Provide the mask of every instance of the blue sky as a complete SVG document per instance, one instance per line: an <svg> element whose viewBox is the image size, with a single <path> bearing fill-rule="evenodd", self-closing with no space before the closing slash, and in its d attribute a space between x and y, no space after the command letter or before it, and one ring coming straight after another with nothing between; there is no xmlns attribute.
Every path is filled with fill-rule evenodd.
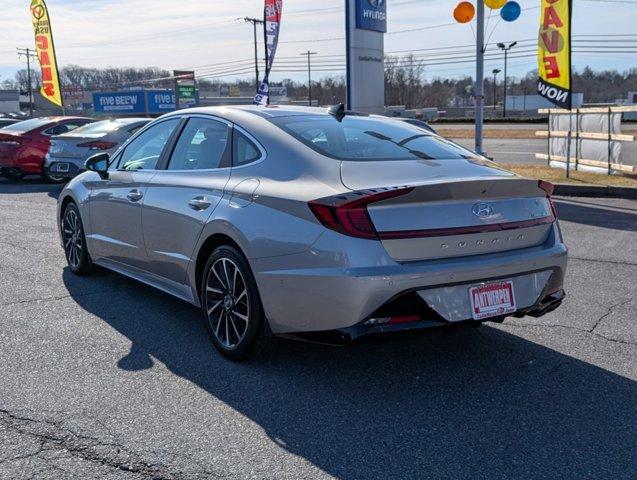
<svg viewBox="0 0 637 480"><path fill-rule="evenodd" d="M249 64L253 54L251 26L236 18L247 16L261 16L263 0L101 0L88 2L83 0L47 0L52 19L59 63L89 66L157 66L167 68L196 68L200 75L221 75L252 77ZM456 1L438 0L388 0L389 31L385 38L385 52L400 52L417 50L427 65L425 77L455 77L473 73L474 65L469 61L461 62L470 50L475 37L470 26L455 24L451 15ZM317 71L316 76L342 74L344 7L344 0L284 0L284 13L278 59L273 74L273 81L283 78L305 79L299 52L310 49L319 53L315 60L325 72ZM637 53L593 53L597 45L608 45L606 35L632 34L632 52L637 51L637 31L634 26L637 15L637 0L574 0L573 34L583 42L588 34L585 52L573 54L574 68L580 69L588 65L596 69L620 69L637 68ZM16 70L24 66L15 53L15 47L33 47L33 38L28 11L29 0L0 0L0 80L13 76ZM518 57L526 53L529 57L511 58L509 65L511 75L521 76L536 66L532 51L538 28L539 0L519 0L523 10L521 18L513 24L499 22L491 38L491 45L500 41L525 41L518 48ZM502 60L496 57L487 62L487 71L501 66ZM497 22L495 15L489 22L489 32Z"/></svg>

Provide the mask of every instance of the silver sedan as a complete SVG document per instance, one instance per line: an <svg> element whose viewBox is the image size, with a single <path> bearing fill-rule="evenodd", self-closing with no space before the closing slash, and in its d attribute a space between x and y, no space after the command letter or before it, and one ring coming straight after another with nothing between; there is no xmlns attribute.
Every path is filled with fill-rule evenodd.
<svg viewBox="0 0 637 480"><path fill-rule="evenodd" d="M407 123L383 117L344 112L342 106L329 109L245 106L182 110L157 119L135 135L112 156L100 153L87 161L87 171L70 182L59 196L58 215L61 238L71 272L86 275L94 263L148 284L200 307L213 344L226 356L237 361L252 358L263 352L277 335L344 344L364 334L422 329L453 324L479 325L486 321L500 322L507 316L542 315L562 304L567 254L551 199L552 184L520 177L437 135Z"/></svg>
<svg viewBox="0 0 637 480"><path fill-rule="evenodd" d="M44 168L51 180L60 182L77 175L83 171L85 162L88 158L98 152L113 154L119 147L135 133L148 123L151 119L141 118L122 118L94 122L76 129L65 134L56 136L51 139L51 144L45 158Z"/></svg>

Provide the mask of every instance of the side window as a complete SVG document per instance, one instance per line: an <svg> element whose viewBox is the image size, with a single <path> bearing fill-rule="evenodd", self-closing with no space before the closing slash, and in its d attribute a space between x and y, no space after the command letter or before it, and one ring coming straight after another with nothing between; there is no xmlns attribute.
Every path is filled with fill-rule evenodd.
<svg viewBox="0 0 637 480"><path fill-rule="evenodd" d="M92 120L80 120L76 121L59 124L48 129L43 132L46 135L52 136L65 134L77 128L86 124L95 122Z"/></svg>
<svg viewBox="0 0 637 480"><path fill-rule="evenodd" d="M256 161L261 157L261 153L257 146L245 135L236 129L235 128L233 136L234 146L233 144L234 164L236 166L241 166Z"/></svg>
<svg viewBox="0 0 637 480"><path fill-rule="evenodd" d="M135 126L127 131L131 134L131 136L136 133L147 124L142 124L140 125Z"/></svg>
<svg viewBox="0 0 637 480"><path fill-rule="evenodd" d="M180 120L179 118L173 118L159 123L151 127L136 138L127 146L120 158L118 169L129 170L151 170L155 168L165 146Z"/></svg>
<svg viewBox="0 0 637 480"><path fill-rule="evenodd" d="M172 154L167 169L171 170L202 170L230 166L229 157L228 138L230 129L225 123L211 119L197 118L191 118L183 130Z"/></svg>
<svg viewBox="0 0 637 480"><path fill-rule="evenodd" d="M43 133L46 135L51 136L60 135L68 132L71 130L70 125L66 124L59 124L44 131Z"/></svg>

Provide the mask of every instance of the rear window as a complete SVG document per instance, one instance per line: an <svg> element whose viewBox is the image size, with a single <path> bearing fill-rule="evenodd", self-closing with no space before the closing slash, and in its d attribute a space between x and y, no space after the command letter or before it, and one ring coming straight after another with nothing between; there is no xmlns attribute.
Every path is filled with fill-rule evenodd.
<svg viewBox="0 0 637 480"><path fill-rule="evenodd" d="M326 156L341 160L374 161L421 159L456 159L477 158L476 154L456 144L413 125L399 121L375 117L347 116L340 123L334 117L318 116L275 117L270 121L314 150Z"/></svg>
<svg viewBox="0 0 637 480"><path fill-rule="evenodd" d="M29 132L36 129L40 128L53 122L50 118L37 118L35 119L31 119L12 124L3 128L4 131L21 132Z"/></svg>
<svg viewBox="0 0 637 480"><path fill-rule="evenodd" d="M122 127L124 123L117 121L109 120L103 121L93 122L80 127L75 129L71 132L66 134L65 136L77 136L90 135L107 134L112 132Z"/></svg>

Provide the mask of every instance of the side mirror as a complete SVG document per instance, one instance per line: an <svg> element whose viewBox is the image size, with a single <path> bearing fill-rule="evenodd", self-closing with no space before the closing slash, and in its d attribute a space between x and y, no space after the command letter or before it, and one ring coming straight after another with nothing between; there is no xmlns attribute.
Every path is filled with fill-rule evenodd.
<svg viewBox="0 0 637 480"><path fill-rule="evenodd" d="M85 168L90 171L98 173L101 179L109 179L108 169L110 157L108 153L99 153L88 158L85 163Z"/></svg>

